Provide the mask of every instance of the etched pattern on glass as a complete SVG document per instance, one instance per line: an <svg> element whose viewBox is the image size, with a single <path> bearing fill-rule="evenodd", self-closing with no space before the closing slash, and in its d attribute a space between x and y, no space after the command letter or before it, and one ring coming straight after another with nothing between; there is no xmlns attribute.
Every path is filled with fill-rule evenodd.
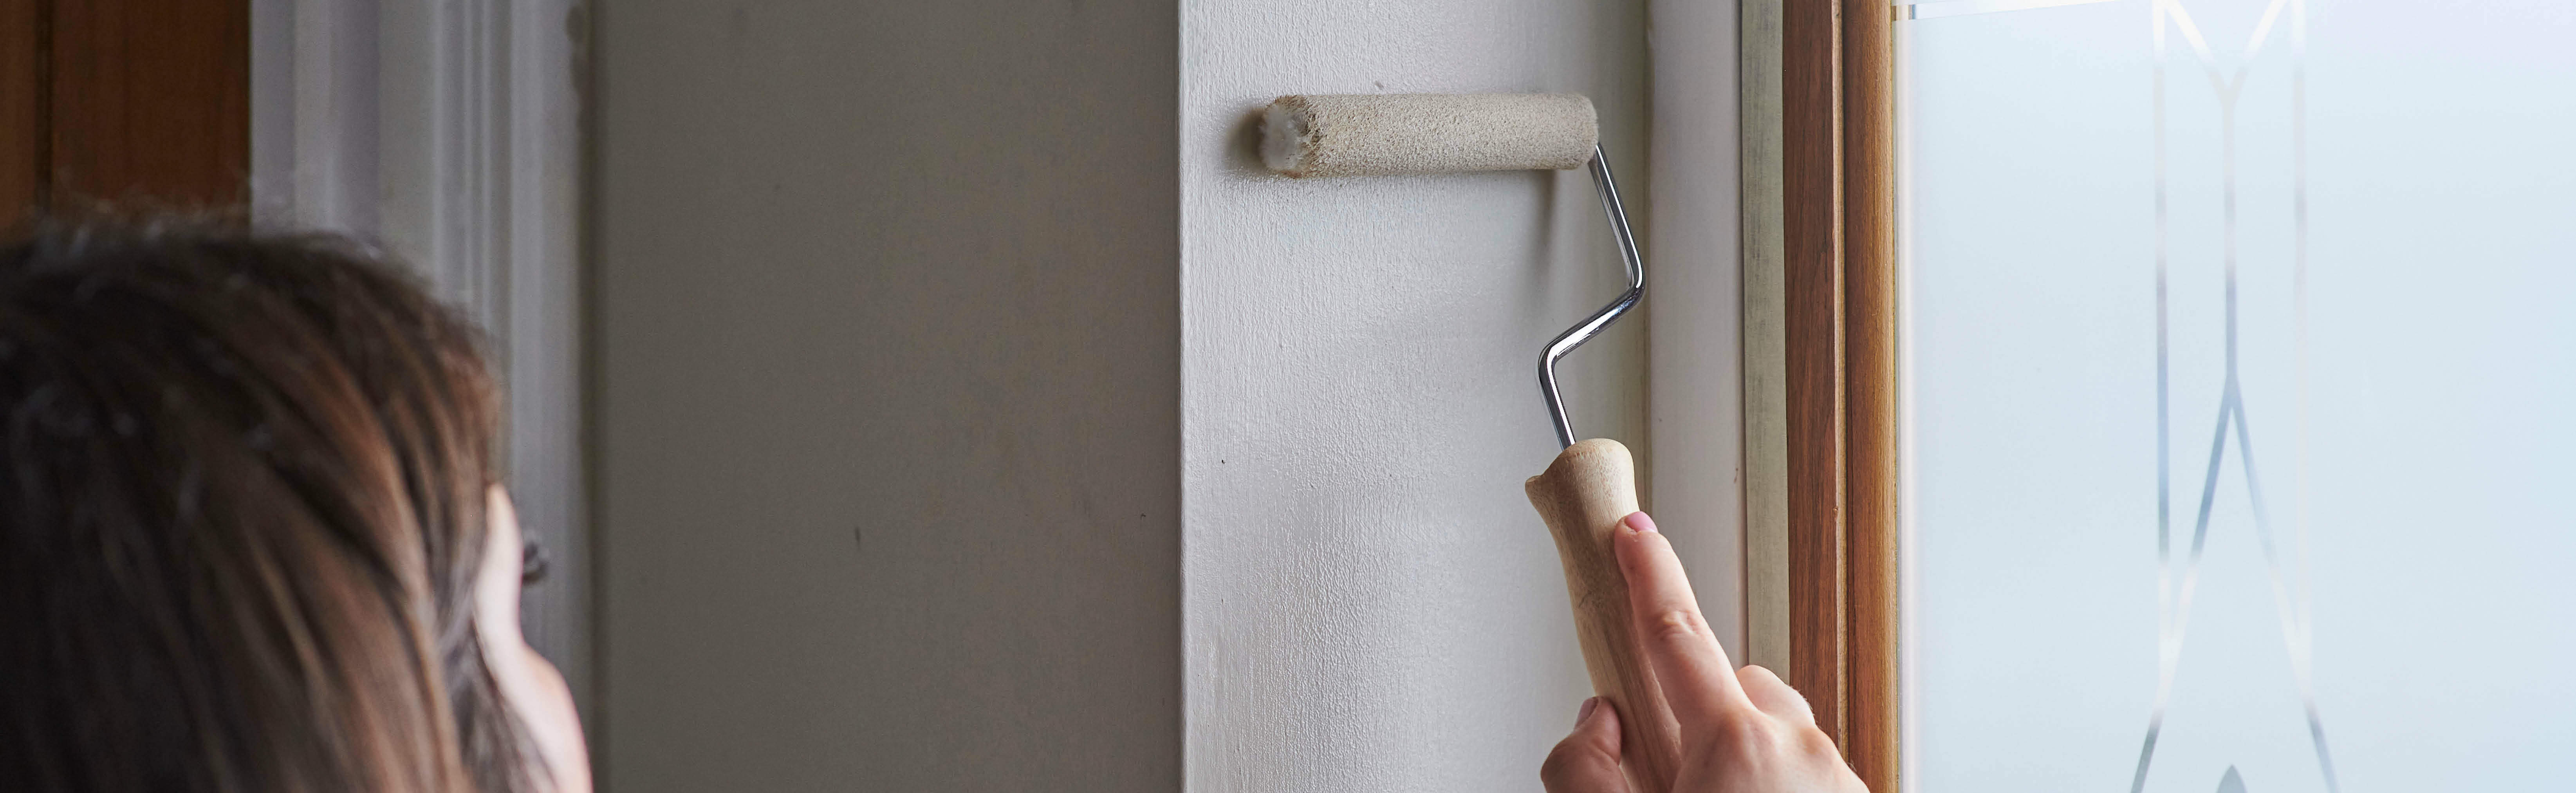
<svg viewBox="0 0 2576 793"><path fill-rule="evenodd" d="M2576 739L2576 499L2576 265L2576 148L2564 144L2576 115L2576 4L2558 0L1923 0L1892 3L1897 30L1904 784L1913 793L2368 793L2379 790L2561 790Z"/></svg>
<svg viewBox="0 0 2576 793"><path fill-rule="evenodd" d="M2311 679L2312 637L2304 479L2305 464L2307 203L2304 112L2306 15L2305 0L2271 0L2229 71L2180 0L2152 0L2154 54L2155 242L2157 436L2158 680L2132 783L2131 793L2144 791L2186 641L2200 565L2224 465L2232 440L2288 653L2323 782L2330 793L2340 793ZM2258 54L2279 33L2285 14L2290 60L2293 180L2292 291L2299 414L2296 450L2299 478L2292 558L2285 564L2275 539L2260 477L2239 374L2238 337L2238 285L2237 105ZM2172 39L2179 36L2220 107L2222 218L2221 264L2225 287L2224 377L2192 525L2191 542L2177 582L2173 551L2172 402L2168 285L2171 262L2166 103L2171 100ZM2220 788L2244 789L2232 766Z"/></svg>

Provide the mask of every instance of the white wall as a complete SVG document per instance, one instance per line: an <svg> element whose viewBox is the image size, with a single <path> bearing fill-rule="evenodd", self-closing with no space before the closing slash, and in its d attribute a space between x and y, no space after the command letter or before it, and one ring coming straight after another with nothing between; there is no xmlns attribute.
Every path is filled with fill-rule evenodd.
<svg viewBox="0 0 2576 793"><path fill-rule="evenodd" d="M1558 452L1534 380L1540 345L1621 291L1620 265L1588 179L1581 171L1299 182L1267 176L1251 154L1253 112L1285 93L1568 91L1591 95L1635 219L1647 218L1645 4L1557 0L1374 2L1367 0L1188 0L1182 4L1182 393L1189 786L1204 791L1537 790L1536 767L1588 693L1553 544L1520 490ZM1572 357L1561 372L1580 435L1620 438L1645 455L1644 316L1632 317Z"/></svg>
<svg viewBox="0 0 2576 793"><path fill-rule="evenodd" d="M600 7L596 397L606 718L595 749L613 791L1156 791L1180 786L1179 351L1176 9L1144 0L898 2L623 0Z"/></svg>

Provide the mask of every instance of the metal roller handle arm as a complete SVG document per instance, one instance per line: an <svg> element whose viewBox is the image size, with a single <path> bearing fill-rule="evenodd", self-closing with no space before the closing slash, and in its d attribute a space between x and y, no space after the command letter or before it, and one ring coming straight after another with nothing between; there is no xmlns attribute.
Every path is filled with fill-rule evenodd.
<svg viewBox="0 0 2576 793"><path fill-rule="evenodd" d="M1561 333L1545 347L1539 365L1540 384L1554 428L1562 447L1571 447L1577 440L1563 405L1555 375L1555 366L1558 361L1598 335L1641 300L1644 287L1644 265L1636 245L1605 154L1597 144L1589 168L1604 211L1625 264L1630 286L1626 292L1582 322Z"/></svg>

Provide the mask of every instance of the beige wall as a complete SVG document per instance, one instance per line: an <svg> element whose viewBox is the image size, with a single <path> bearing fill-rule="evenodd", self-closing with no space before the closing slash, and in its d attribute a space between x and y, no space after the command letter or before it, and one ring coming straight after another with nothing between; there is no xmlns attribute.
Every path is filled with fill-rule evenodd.
<svg viewBox="0 0 2576 793"><path fill-rule="evenodd" d="M1180 787L1179 397L1176 8L1139 0L892 2L621 0L599 7L595 430L604 688L597 753L615 791L1155 791Z"/></svg>

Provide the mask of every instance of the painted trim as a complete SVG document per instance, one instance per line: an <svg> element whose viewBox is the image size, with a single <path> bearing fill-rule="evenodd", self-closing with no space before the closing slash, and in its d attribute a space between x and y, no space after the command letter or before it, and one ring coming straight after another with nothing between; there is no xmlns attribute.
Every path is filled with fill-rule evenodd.
<svg viewBox="0 0 2576 793"><path fill-rule="evenodd" d="M1784 205L1782 175L1781 38L1782 0L1740 0L1740 189L1745 536L1746 662L1766 666L1786 679L1791 675L1787 527L1787 418L1784 286L1782 280Z"/></svg>
<svg viewBox="0 0 2576 793"><path fill-rule="evenodd" d="M582 454L579 223L581 149L577 57L583 52L575 0L465 0L446 3L388 3L381 7L382 64L381 151L384 240L426 268L445 296L463 306L491 333L508 394L507 461L510 487L524 526L554 556L550 579L524 597L522 620L531 643L555 662L583 705L594 692L586 484Z"/></svg>
<svg viewBox="0 0 2576 793"><path fill-rule="evenodd" d="M370 238L378 237L377 66L376 5L372 0L251 0L252 28L251 100L252 104L251 203L254 220L260 224L328 229Z"/></svg>
<svg viewBox="0 0 2576 793"><path fill-rule="evenodd" d="M253 213L261 223L334 230L376 240L419 269L440 296L461 308L488 333L491 361L507 392L504 468L522 523L551 555L549 579L526 594L521 615L531 643L559 667L587 716L595 702L582 387L580 220L582 143L581 91L589 25L581 0L461 0L433 4L373 0L253 0Z"/></svg>

